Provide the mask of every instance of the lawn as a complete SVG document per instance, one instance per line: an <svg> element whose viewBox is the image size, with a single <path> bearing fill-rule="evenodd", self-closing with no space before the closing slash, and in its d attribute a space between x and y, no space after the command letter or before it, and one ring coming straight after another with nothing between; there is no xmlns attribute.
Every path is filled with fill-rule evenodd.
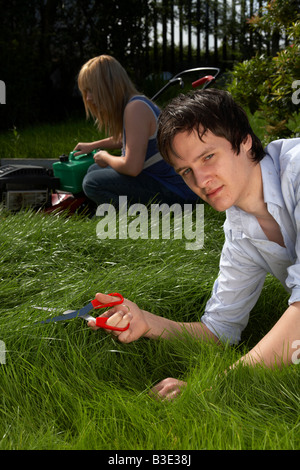
<svg viewBox="0 0 300 470"><path fill-rule="evenodd" d="M181 450L300 449L300 386L299 367L295 365L281 370L238 368L226 375L222 372L254 345L272 326L286 307L287 295L277 281L268 276L260 299L253 311L240 345L235 347L202 344L186 335L171 341L141 339L131 344L122 344L102 331L92 332L80 318L55 324L39 325L33 323L50 315L34 307L38 306L56 308L58 313L85 305L99 292L119 292L143 308L175 320L196 321L200 319L218 272L218 260L223 241L222 225L225 217L205 205L204 246L197 250L187 250L185 239L130 239L100 240L97 236L98 217L46 215L29 211L12 214L0 209L0 450L7 450L160 450ZM77 142L97 138L95 127L83 121L71 121L55 126L45 125L29 130L12 130L0 136L2 157L41 157L54 158L73 149ZM187 380L188 388L173 402L158 402L148 394L153 385L169 376Z"/></svg>
<svg viewBox="0 0 300 470"><path fill-rule="evenodd" d="M1 277L0 338L6 349L4 362L0 366L0 449L93 449L104 450L295 449L299 448L300 431L299 424L299 370L296 365L282 370L238 368L226 376L222 372L251 346L275 322L285 305L286 295L273 279L269 278L239 347L220 347L213 344L202 345L190 337L169 341L143 339L125 346L102 331L92 332L83 320L77 319L56 324L34 325L36 321L49 315L33 307L38 306L57 308L58 312L83 306L99 291L121 293L145 309L179 320L199 320L218 270L218 255L223 239L222 231L223 215L214 213L207 205L205 211L205 247L196 251L185 250L185 240L99 240L96 235L97 218L47 216L28 211L14 215L0 212L0 269ZM169 376L188 380L188 387L180 397L172 402L158 402L149 396L151 386Z"/></svg>
<svg viewBox="0 0 300 470"><path fill-rule="evenodd" d="M89 120L77 117L71 117L59 123L41 123L37 125L21 128L13 127L4 131L0 132L0 159L25 158L39 158L56 159L63 154L67 154L72 151L78 142L89 142L99 140L101 136L96 126ZM251 125L259 138L263 140L266 123L260 115L252 115L248 113Z"/></svg>
<svg viewBox="0 0 300 470"><path fill-rule="evenodd" d="M98 130L91 122L84 119L76 118L69 118L64 121L57 123L42 123L24 128L13 127L4 131L0 132L0 146L1 150L0 159L25 158L39 158L56 159L63 154L67 154L72 151L78 142L88 142L100 139Z"/></svg>

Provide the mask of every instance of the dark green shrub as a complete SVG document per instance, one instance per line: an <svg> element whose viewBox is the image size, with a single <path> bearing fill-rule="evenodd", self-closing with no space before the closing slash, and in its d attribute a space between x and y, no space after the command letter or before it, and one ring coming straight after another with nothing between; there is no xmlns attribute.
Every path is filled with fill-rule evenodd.
<svg viewBox="0 0 300 470"><path fill-rule="evenodd" d="M300 19L287 28L290 45L276 54L275 58L264 55L257 55L249 60L236 65L232 73L232 81L228 89L236 100L242 105L248 108L252 114L256 111L260 112L268 124L265 129L267 142L276 138L299 136L300 131L299 126L299 114L300 110L297 89L300 89Z"/></svg>

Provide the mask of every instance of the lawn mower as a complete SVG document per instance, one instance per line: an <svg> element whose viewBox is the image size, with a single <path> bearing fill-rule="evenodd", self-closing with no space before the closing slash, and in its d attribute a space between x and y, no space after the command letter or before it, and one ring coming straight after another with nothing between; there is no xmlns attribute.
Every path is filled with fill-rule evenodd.
<svg viewBox="0 0 300 470"><path fill-rule="evenodd" d="M28 207L49 212L66 210L70 213L79 213L85 211L89 212L91 202L87 199L82 190L82 181L89 167L94 161L94 154L99 150L95 150L89 154L75 155L74 151L60 156L58 160L52 164L52 169L42 166L26 164L18 165L12 164L0 166L0 201L7 210L16 211ZM183 71L169 80L151 99L155 102L168 88L178 85L184 89L183 75L196 74L201 77L191 83L193 88L199 87L206 88L212 84L220 73L220 69L213 67L200 67Z"/></svg>

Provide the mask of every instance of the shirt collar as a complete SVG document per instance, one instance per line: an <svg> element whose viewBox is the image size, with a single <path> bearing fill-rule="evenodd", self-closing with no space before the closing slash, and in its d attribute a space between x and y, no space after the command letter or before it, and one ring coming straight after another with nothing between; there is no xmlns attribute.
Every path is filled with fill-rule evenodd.
<svg viewBox="0 0 300 470"><path fill-rule="evenodd" d="M266 154L264 158L259 162L261 170L263 185L263 191L264 201L268 204L274 204L280 207L284 207L284 202L281 189L281 182L279 174L280 171L279 166L279 162L274 159L270 155ZM248 217L252 218L253 216L235 206L231 206L226 212L226 218L228 221L229 225L234 231L237 236L243 226L242 219L244 220Z"/></svg>
<svg viewBox="0 0 300 470"><path fill-rule="evenodd" d="M263 183L263 188L264 200L267 204L272 203L280 207L284 207L284 202L281 189L280 170L279 163L278 159L273 158L269 155L267 153L260 163Z"/></svg>

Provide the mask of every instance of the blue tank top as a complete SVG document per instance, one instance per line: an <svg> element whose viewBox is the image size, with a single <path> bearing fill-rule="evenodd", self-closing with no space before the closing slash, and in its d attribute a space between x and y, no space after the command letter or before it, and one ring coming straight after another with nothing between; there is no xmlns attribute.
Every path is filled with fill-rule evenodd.
<svg viewBox="0 0 300 470"><path fill-rule="evenodd" d="M191 201L195 201L198 197L185 183L180 175L178 175L172 167L168 163L164 161L158 150L157 143L157 129L155 134L149 138L144 165L142 172L157 180L167 188L184 199ZM160 113L160 109L149 99L142 95L135 95L129 102L138 100L143 102L150 108L154 115L157 122ZM122 154L125 154L126 137L125 133L125 129L123 129L123 147Z"/></svg>

